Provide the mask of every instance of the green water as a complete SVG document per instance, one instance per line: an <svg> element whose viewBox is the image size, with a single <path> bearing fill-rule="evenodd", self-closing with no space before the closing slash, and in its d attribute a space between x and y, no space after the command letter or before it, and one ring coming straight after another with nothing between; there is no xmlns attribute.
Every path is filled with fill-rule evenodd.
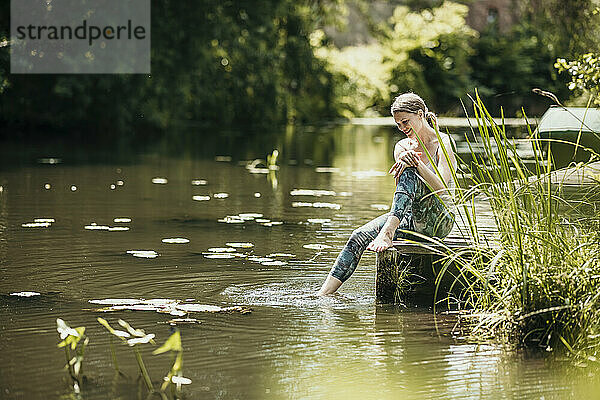
<svg viewBox="0 0 600 400"><path fill-rule="evenodd" d="M346 127L311 128L249 138L243 135L217 136L208 132L192 132L186 140L171 140L137 149L94 150L58 144L4 147L5 156L0 176L0 292L1 298L0 325L0 399L53 399L70 394L62 350L57 348L56 317L74 326L86 326L90 342L84 363L87 380L80 396L85 399L141 399L136 382L114 377L106 332L95 320L99 314L113 323L120 317L156 335L159 345L171 334L170 316L150 311L122 311L98 314L88 300L110 298L165 298L221 306L246 306L252 313L190 313L202 323L180 326L184 350L183 374L193 382L184 388L185 399L433 399L537 399L598 398L598 376L588 368L577 368L562 359L512 349L499 343L474 343L464 338L452 315L433 315L428 308L375 305L374 256L366 253L356 272L336 295L322 298L314 296L351 231L381 213L374 205L389 204L394 187L393 179L385 174L390 165L392 148L397 139L392 128ZM284 265L265 265L248 258L212 259L204 257L209 248L225 246L226 242L252 242L255 247L239 251L260 257L273 253L293 253ZM263 158L276 147L280 150L279 170L268 174L250 174L242 161ZM170 367L170 357L150 355L155 346L147 345L142 352L156 387ZM284 224L266 226L251 220L237 225L217 222L225 216L251 212ZM129 347L117 347L121 370L135 378L136 364ZM336 192L319 197L291 195L292 189L319 189ZM26 228L21 226L38 218L56 219L48 228ZM127 231L84 230L91 224L130 227ZM127 250L153 250L160 255L152 259L133 257ZM296 202L331 203L340 208L292 207ZM33 290L41 295L23 299L9 293ZM163 244L162 238L189 238L187 244ZM332 246L319 251L303 247L309 243ZM193 196L212 196L209 201L194 201ZM114 223L118 217L132 218L130 223ZM167 178L167 184L152 183L153 178ZM228 198L213 198L215 193L228 193ZM206 185L193 185L192 180L206 180ZM465 148L457 131L458 149ZM307 221L314 218L331 220L317 223ZM47 158L60 158L52 165Z"/></svg>

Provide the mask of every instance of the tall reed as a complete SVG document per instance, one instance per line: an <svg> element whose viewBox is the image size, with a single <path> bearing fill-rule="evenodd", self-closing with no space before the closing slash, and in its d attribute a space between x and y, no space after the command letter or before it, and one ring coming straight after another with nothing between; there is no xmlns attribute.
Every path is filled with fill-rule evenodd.
<svg viewBox="0 0 600 400"><path fill-rule="evenodd" d="M436 295L443 278L452 277L454 295L458 295L462 308L472 310L473 332L477 335L504 333L523 345L539 347L549 351L559 347L596 362L596 353L600 348L600 237L598 226L572 217L573 211L579 204L566 198L563 183L553 171L553 159L551 147L544 144L555 140L543 140L528 126L529 138L533 159L528 163L519 156L515 139L508 138L504 124L497 124L488 112L480 98L473 99L473 112L478 125L472 128L472 139L467 138L471 161L463 161L460 173L453 173L457 189L455 200L464 229L460 232L471 245L454 251L439 240L428 239L444 249L440 272L437 277ZM476 198L488 202L498 231L497 239L481 229L475 209ZM443 155L448 159L450 150L442 145ZM460 181L461 172L467 181ZM443 143L438 131L438 140ZM597 156L593 150L585 149Z"/></svg>

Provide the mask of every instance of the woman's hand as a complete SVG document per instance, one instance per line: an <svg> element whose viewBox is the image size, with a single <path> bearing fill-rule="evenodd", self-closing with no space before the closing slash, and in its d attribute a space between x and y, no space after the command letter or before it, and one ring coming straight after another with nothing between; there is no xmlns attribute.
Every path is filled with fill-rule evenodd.
<svg viewBox="0 0 600 400"><path fill-rule="evenodd" d="M406 150L398 155L398 161L390 168L389 173L394 175L396 183L406 167L417 167L421 161L422 152L417 152L413 150Z"/></svg>

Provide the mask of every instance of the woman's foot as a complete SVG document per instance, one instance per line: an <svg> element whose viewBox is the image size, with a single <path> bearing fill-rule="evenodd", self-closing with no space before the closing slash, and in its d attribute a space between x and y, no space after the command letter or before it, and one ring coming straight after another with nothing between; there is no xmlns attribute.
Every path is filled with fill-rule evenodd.
<svg viewBox="0 0 600 400"><path fill-rule="evenodd" d="M342 284L342 281L330 275L328 275L317 295L321 296L334 293Z"/></svg>
<svg viewBox="0 0 600 400"><path fill-rule="evenodd" d="M392 241L387 235L383 235L383 237L380 233L368 246L367 249L373 251L379 252L383 251L392 246Z"/></svg>
<svg viewBox="0 0 600 400"><path fill-rule="evenodd" d="M392 246L392 241L395 231L399 225L400 221L396 216L389 216L386 221L386 222L375 239L368 245L367 249L373 251L379 252L383 251Z"/></svg>

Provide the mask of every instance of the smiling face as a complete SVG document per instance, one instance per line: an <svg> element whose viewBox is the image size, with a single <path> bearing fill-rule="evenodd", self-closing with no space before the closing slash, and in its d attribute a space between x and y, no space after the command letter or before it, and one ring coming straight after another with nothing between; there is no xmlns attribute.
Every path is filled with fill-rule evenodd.
<svg viewBox="0 0 600 400"><path fill-rule="evenodd" d="M415 133L419 133L423 127L424 119L420 110L416 113L397 111L393 113L394 119L399 130L406 134L410 138L414 138Z"/></svg>

